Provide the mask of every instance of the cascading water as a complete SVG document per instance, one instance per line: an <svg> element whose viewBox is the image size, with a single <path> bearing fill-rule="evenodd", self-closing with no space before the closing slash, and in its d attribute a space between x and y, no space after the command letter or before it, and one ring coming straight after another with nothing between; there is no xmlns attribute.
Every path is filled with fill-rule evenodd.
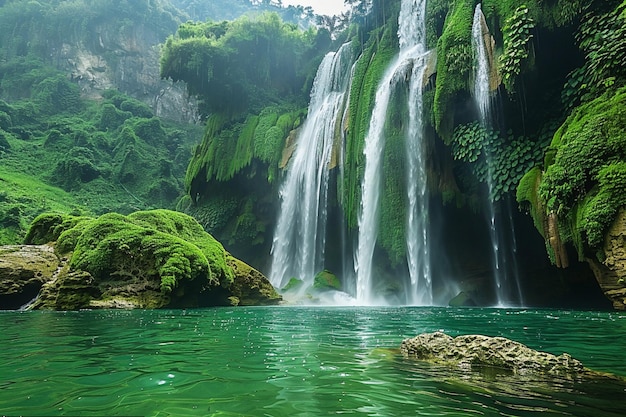
<svg viewBox="0 0 626 417"><path fill-rule="evenodd" d="M372 278L373 257L378 234L379 211L381 184L381 168L384 145L384 130L387 113L392 93L397 84L409 78L409 125L407 137L408 187L407 193L409 202L407 224L407 259L409 270L411 294L407 295L407 304L432 304L432 298L427 225L428 213L426 190L426 174L423 161L421 112L422 108L422 86L425 63L425 10L426 0L402 0L398 32L400 51L398 55L387 69L376 91L374 108L364 146L365 168L361 188L361 210L359 214L358 246L355 254L356 296L358 304L374 304L382 302L374 297Z"/></svg>
<svg viewBox="0 0 626 417"><path fill-rule="evenodd" d="M408 303L414 305L429 305L433 304L432 291L432 280L429 257L428 213L427 176L425 165L425 152L422 137L423 127L422 122L423 92L422 85L425 67L415 65L411 77L409 91L409 126L406 144L407 152L407 176L408 198L407 239L407 259L410 281L410 287Z"/></svg>
<svg viewBox="0 0 626 417"><path fill-rule="evenodd" d="M480 2L476 7L473 19L472 32L472 43L475 56L475 71L474 96L478 107L480 120L481 124L486 127L490 124L491 94L490 93L490 68L485 39L490 34L485 32L486 25Z"/></svg>
<svg viewBox="0 0 626 417"><path fill-rule="evenodd" d="M493 262L497 301L498 305L504 305L513 302L512 298L517 298L516 302L521 303L521 292L515 264L515 253L511 256L506 253L502 244L507 235L503 234L499 228L495 204L492 200L494 194L493 161L490 150L485 148L485 155L488 167L487 174L489 221L489 228L493 253ZM475 58L475 72L474 95L478 110L481 125L485 128L490 128L492 124L491 115L491 102L492 98L490 84L490 76L491 68L487 46L491 39L480 3L475 8L472 30L472 42ZM514 231L511 229L510 237L512 244L508 246L515 252L516 246ZM512 215L509 211L508 223L513 228ZM510 279L516 280L514 289ZM513 264L508 263L509 259L513 259ZM516 289L516 297L511 293Z"/></svg>
<svg viewBox="0 0 626 417"><path fill-rule="evenodd" d="M286 279L296 277L311 285L315 273L323 269L326 233L329 172L335 137L337 123L341 122L342 110L350 81L352 58L351 44L345 44L335 53L328 53L323 60L318 69L311 94L308 116L298 137L298 142L287 175L280 192L281 208L273 241L270 280L273 285L278 288L285 284Z"/></svg>

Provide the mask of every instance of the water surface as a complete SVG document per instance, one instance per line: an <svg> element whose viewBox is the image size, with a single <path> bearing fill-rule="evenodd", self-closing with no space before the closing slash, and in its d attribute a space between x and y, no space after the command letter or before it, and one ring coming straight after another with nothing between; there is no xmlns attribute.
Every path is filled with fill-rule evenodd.
<svg viewBox="0 0 626 417"><path fill-rule="evenodd" d="M453 336L473 333L508 337L532 348L558 354L566 351L589 367L626 377L624 346L626 319L625 313L534 310L424 308L355 308L270 307L266 308L228 308L197 310L43 312L0 312L0 414L31 416L314 416L319 415L414 416L623 416L626 412L626 383L608 381L582 382L462 372L403 359L396 351L403 339L424 332L443 331Z"/></svg>

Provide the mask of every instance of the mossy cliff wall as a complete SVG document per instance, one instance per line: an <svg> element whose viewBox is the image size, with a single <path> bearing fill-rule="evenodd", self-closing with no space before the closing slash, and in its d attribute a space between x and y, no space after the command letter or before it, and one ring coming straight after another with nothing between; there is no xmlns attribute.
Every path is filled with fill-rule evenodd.
<svg viewBox="0 0 626 417"><path fill-rule="evenodd" d="M614 189L621 187L622 155L615 142L620 134L605 131L613 129L601 115L592 129L603 133L595 145L608 147L603 157L611 159L611 166L602 166L582 176L580 185L574 170L558 170L570 153L555 140L564 136L570 112L607 113L601 106L588 104L601 95L609 108L620 108L619 89L625 80L622 59L624 1L482 1L482 8L493 43L494 78L502 83L493 83L493 118L489 126L481 126L473 94L474 55L471 40L471 29L476 0L432 0L427 2L427 46L437 52L437 66L424 90L424 115L433 226L442 228L437 238L437 260L457 276L490 275L490 260L462 256L446 258L446 247L456 253L474 253L463 241L489 251L488 233L477 228L452 227L487 212L488 202L493 202L498 213L509 209L517 192L521 204L532 211L536 226L546 239L549 252L572 241L579 250L585 239L594 241L590 248L602 243L606 229L582 209L585 204L604 209L595 219L613 217L623 203ZM188 195L181 206L198 217L205 226L219 235L224 242L256 254L255 265L266 266L270 238L277 214L277 187L280 182L280 155L305 115L306 102L316 60L325 49L338 47L316 33L298 35L308 64L304 78L288 76L288 84L276 85L272 80L272 66L259 65L262 74L243 74L245 95L224 101L228 105L209 111L204 142L196 148L186 179ZM340 207L351 231L356 230L364 165L363 147L379 83L387 66L398 52L397 23L400 1L374 1L367 17L361 16L338 40L351 40L357 56L343 129L344 141L343 180L337 182L337 198L332 204ZM405 91L395 91L386 123L380 234L378 244L378 262L390 271L401 265L405 255L404 145L402 140L406 126L405 110L400 105ZM193 93L199 94L208 110L223 94L219 88L213 98L206 93L210 80L225 81L230 72L223 69L223 48L238 31L259 30L248 22L232 28L213 26L190 27L171 41L172 51L196 43L200 53L189 67L182 61L165 59L188 73ZM552 194L581 186L586 189L564 205L555 204ZM524 228L516 230L522 242L537 234ZM520 256L532 263L537 256L533 247ZM526 225L523 215L513 211L511 222ZM566 232L568 228L579 232L584 218L584 235ZM585 163L592 163L593 157L575 166L580 172ZM560 257L565 259L569 249L560 247ZM604 36L606 46L592 41ZM575 276L591 277L590 269ZM468 230L472 235L460 236L460 230ZM260 243L261 255L253 246ZM292 30L282 26L278 33ZM192 33L194 40L182 39ZM338 246L328 252L341 252ZM487 188L488 177L494 183Z"/></svg>

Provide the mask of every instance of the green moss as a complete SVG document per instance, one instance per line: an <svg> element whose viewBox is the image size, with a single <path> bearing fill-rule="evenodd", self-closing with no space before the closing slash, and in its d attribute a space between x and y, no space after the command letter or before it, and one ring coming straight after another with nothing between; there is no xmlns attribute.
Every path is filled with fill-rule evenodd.
<svg viewBox="0 0 626 417"><path fill-rule="evenodd" d="M542 170L538 167L534 167L523 176L520 181L516 191L516 198L521 208L529 212L533 220L535 228L543 235L545 234L543 228L545 213L542 209L539 198L539 186L542 175Z"/></svg>
<svg viewBox="0 0 626 417"><path fill-rule="evenodd" d="M346 142L344 169L345 175L344 179L342 204L349 227L353 228L357 226L360 202L361 184L365 163L363 154L364 142L369 126L370 118L375 102L375 93L387 67L397 52L397 38L392 30L393 25L388 24L380 30L380 40L376 34L371 36L355 66L349 102L348 128Z"/></svg>
<svg viewBox="0 0 626 417"><path fill-rule="evenodd" d="M43 213L35 218L31 224L24 240L25 244L34 244L39 245L57 241L64 232L74 228L80 223L90 219L89 217L54 213Z"/></svg>
<svg viewBox="0 0 626 417"><path fill-rule="evenodd" d="M602 168L597 175L598 187L597 193L584 204L583 211L578 222L579 234L583 232L587 239L587 244L592 248L601 248L604 242L604 236L616 217L620 209L626 207L626 161L621 161L614 164L608 165Z"/></svg>
<svg viewBox="0 0 626 417"><path fill-rule="evenodd" d="M319 290L326 290L330 289L339 290L341 289L341 283L337 277L331 272L327 270L323 270L315 275L314 280L313 288Z"/></svg>
<svg viewBox="0 0 626 417"><path fill-rule="evenodd" d="M601 168L608 164L621 161L626 157L626 115L622 110L626 104L626 89L623 88L616 93L606 95L578 108L566 121L553 140L552 146L559 144L554 164L548 168L541 186L542 198L549 203L548 209L559 212L570 209L575 202L583 198L597 182L597 176Z"/></svg>
<svg viewBox="0 0 626 417"><path fill-rule="evenodd" d="M384 135L385 139L385 144L383 156L383 184L381 192L380 211L380 227L378 235L378 242L386 251L393 267L399 264L405 259L406 250L407 198L406 191L407 187L406 172L406 139L407 135L405 122L408 118L406 103L407 97L403 89L399 88L390 102Z"/></svg>
<svg viewBox="0 0 626 417"><path fill-rule="evenodd" d="M288 106L284 107L271 106L266 108L258 115L248 115L245 119L237 121L230 120L222 114L214 114L208 119L202 144L194 150L194 154L188 168L185 181L188 192L193 195L198 193L203 195L204 184L214 181L224 182L232 179L245 168L251 165L253 159L262 162L267 169L267 180L270 184L276 177L278 170L278 166L286 138L302 113L302 110L294 110Z"/></svg>
<svg viewBox="0 0 626 417"><path fill-rule="evenodd" d="M528 204L536 226L542 230L538 223L548 213L556 213L562 242L574 244L580 258L600 254L605 234L621 208L626 205L626 116L623 111L626 101L626 88L622 88L613 93L606 93L601 97L576 109L555 134L550 148L556 154L542 177L538 168L532 169L522 180L518 188L518 202ZM540 178L538 191L536 185Z"/></svg>
<svg viewBox="0 0 626 417"><path fill-rule="evenodd" d="M28 234L28 243L43 243L58 239L57 248L60 253L73 252L70 262L71 269L89 272L99 282L106 281L114 277L118 279L131 279L135 277L159 280L162 293L169 293L183 280L205 279L207 286L229 286L234 280L233 269L226 264L226 253L222 245L211 236L191 217L181 213L164 210L134 212L128 216L110 213L96 219L52 214L41 215L34 221Z"/></svg>
<svg viewBox="0 0 626 417"><path fill-rule="evenodd" d="M281 287L281 292L286 292L294 290L301 288L304 283L302 280L294 277L290 278L287 284L282 288Z"/></svg>
<svg viewBox="0 0 626 417"><path fill-rule="evenodd" d="M448 143L452 136L454 125L454 106L460 95L468 91L469 79L473 65L473 60L471 40L471 30L474 10L473 2L462 1L455 3L446 18L444 30L437 44L437 53L438 57L437 68L437 79L434 103L434 111L435 127L440 136Z"/></svg>
<svg viewBox="0 0 626 417"><path fill-rule="evenodd" d="M226 285L232 281L234 277L232 270L226 264L225 255L225 251L222 245L209 234L205 232L202 226L194 219L186 214L165 210L152 210L150 211L142 211L133 213L128 216L132 221L145 227L152 228L160 232L172 235L180 238L197 246L203 253L209 263L210 269L210 279L219 281L222 285Z"/></svg>

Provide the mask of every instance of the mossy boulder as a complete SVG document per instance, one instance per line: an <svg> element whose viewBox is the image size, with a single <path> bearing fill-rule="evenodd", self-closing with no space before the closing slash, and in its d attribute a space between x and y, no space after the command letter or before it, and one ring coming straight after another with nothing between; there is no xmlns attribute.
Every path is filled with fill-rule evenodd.
<svg viewBox="0 0 626 417"><path fill-rule="evenodd" d="M276 291L263 274L241 261L227 254L227 264L233 269L235 277L234 281L230 287L230 291L232 295L230 299L231 304L243 306L264 305L278 304L283 299Z"/></svg>
<svg viewBox="0 0 626 417"><path fill-rule="evenodd" d="M286 292L294 290L301 288L304 283L302 280L294 277L292 277L285 286L281 288L281 292Z"/></svg>
<svg viewBox="0 0 626 417"><path fill-rule="evenodd" d="M184 214L167 210L133 212L128 217L110 212L96 219L92 218L47 214L39 216L33 223L28 234L28 240L33 242L56 240L56 252L69 257L68 270L42 292L42 299L34 307L50 309L195 307L234 304L223 300L229 296L236 297L240 305L274 304L281 298L262 274L226 253L222 245L209 234L191 217Z"/></svg>
<svg viewBox="0 0 626 417"><path fill-rule="evenodd" d="M337 276L331 272L327 270L323 270L314 276L314 281L313 288L317 290L341 290L341 283Z"/></svg>

